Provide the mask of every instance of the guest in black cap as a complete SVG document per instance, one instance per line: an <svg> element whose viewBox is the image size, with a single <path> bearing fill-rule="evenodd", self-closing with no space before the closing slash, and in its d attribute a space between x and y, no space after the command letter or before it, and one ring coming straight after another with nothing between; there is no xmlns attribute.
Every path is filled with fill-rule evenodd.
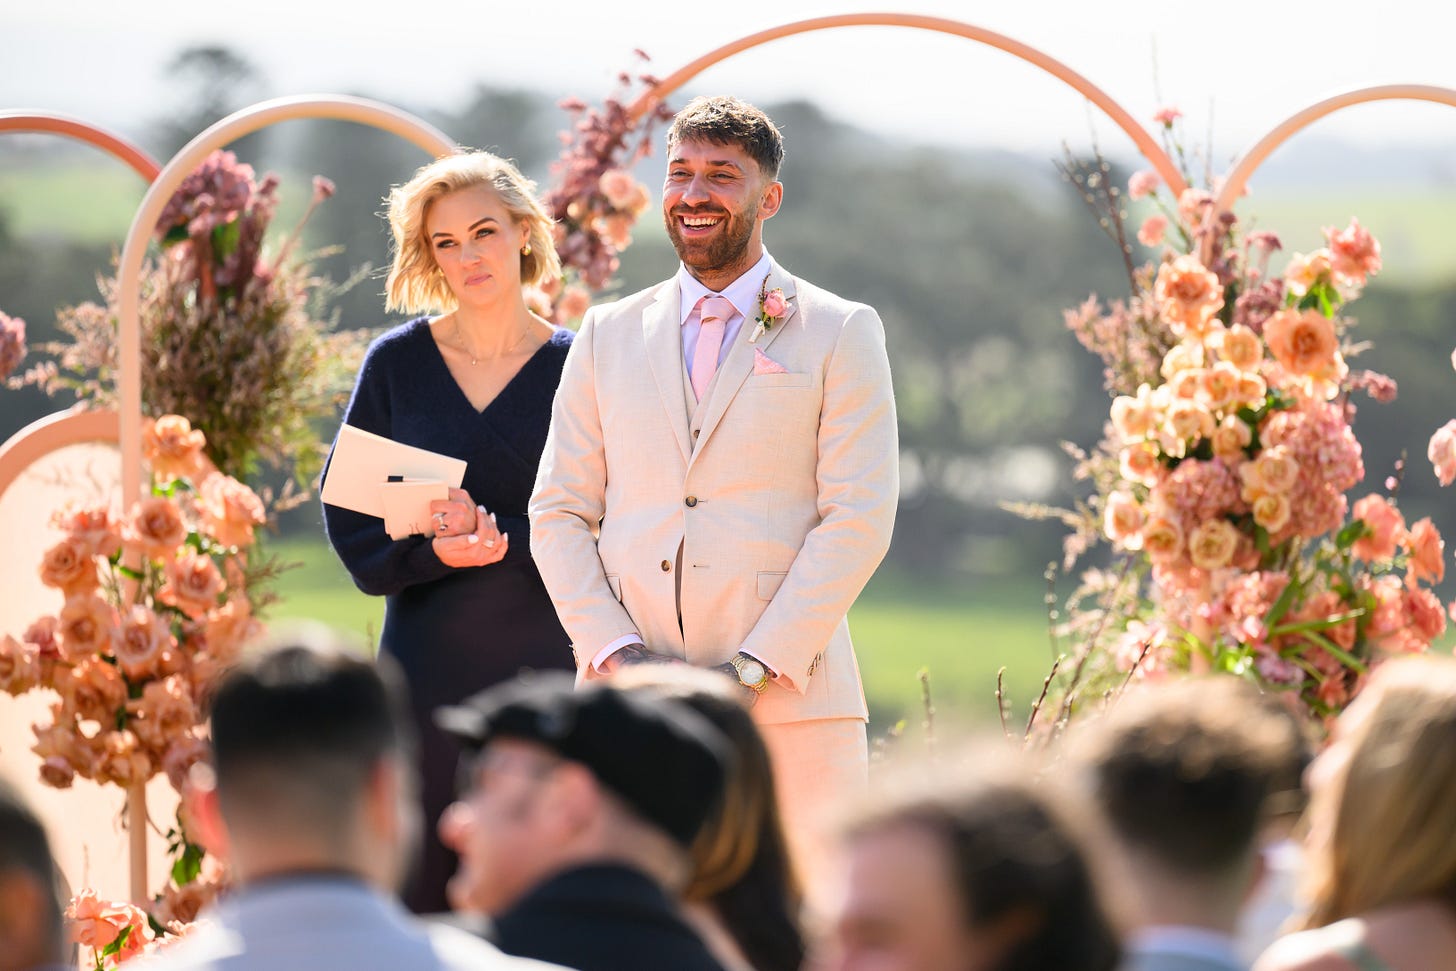
<svg viewBox="0 0 1456 971"><path fill-rule="evenodd" d="M441 837L462 859L448 892L456 909L493 917L491 937L503 951L588 971L723 971L679 913L678 896L691 874L690 848L699 830L718 805L732 755L725 737L699 714L679 702L597 683L575 691L571 676L543 673L493 687L456 706L438 709L437 722L467 745L461 773L461 797L441 819Z"/></svg>

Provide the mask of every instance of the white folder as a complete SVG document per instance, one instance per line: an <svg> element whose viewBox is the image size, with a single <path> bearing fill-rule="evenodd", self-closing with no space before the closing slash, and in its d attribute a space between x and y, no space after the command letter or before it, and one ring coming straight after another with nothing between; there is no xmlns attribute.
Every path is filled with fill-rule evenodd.
<svg viewBox="0 0 1456 971"><path fill-rule="evenodd" d="M460 487L467 465L466 461L398 442L345 424L340 429L320 497L326 503L384 519L391 536L397 538L414 533L429 532L429 501L447 498L449 487Z"/></svg>

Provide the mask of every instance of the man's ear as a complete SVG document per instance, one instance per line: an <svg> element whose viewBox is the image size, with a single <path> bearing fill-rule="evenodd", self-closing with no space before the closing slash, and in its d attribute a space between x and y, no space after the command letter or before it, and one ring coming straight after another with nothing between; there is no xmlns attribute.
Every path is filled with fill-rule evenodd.
<svg viewBox="0 0 1456 971"><path fill-rule="evenodd" d="M757 218L761 221L771 218L778 212L782 202L783 184L776 180L767 187L759 204Z"/></svg>
<svg viewBox="0 0 1456 971"><path fill-rule="evenodd" d="M603 796L600 784L590 770L580 764L567 762L555 770L553 797L548 804L550 813L563 835L574 835L594 824L601 819L601 804Z"/></svg>
<svg viewBox="0 0 1456 971"><path fill-rule="evenodd" d="M183 789L181 808L186 836L189 841L201 846L208 853L227 863L230 856L230 839L221 811L215 776L210 766L199 763L190 769Z"/></svg>

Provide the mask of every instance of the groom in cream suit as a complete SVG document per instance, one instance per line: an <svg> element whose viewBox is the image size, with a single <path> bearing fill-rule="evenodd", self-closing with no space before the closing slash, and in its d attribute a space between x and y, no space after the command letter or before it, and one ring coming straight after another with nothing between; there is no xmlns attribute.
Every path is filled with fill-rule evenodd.
<svg viewBox="0 0 1456 971"><path fill-rule="evenodd" d="M682 265L673 279L587 312L566 363L530 509L533 555L574 645L581 679L604 676L623 664L673 660L722 670L740 684L771 751L790 837L802 847L823 827L825 805L864 786L867 764L864 697L845 617L889 546L898 496L898 433L883 326L876 312L795 278L774 262L762 245L762 224L779 210L783 189L776 176L784 153L779 132L763 111L731 98L698 98L678 113L667 136L668 164L662 212Z"/></svg>

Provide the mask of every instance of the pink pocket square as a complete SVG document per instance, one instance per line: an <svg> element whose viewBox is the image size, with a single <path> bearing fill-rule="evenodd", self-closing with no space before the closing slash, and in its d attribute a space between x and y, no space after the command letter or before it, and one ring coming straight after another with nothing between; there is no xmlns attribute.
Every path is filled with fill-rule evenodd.
<svg viewBox="0 0 1456 971"><path fill-rule="evenodd" d="M766 374L782 374L789 373L785 367L768 356L760 348L755 348L754 355L755 355L753 373L757 375Z"/></svg>

